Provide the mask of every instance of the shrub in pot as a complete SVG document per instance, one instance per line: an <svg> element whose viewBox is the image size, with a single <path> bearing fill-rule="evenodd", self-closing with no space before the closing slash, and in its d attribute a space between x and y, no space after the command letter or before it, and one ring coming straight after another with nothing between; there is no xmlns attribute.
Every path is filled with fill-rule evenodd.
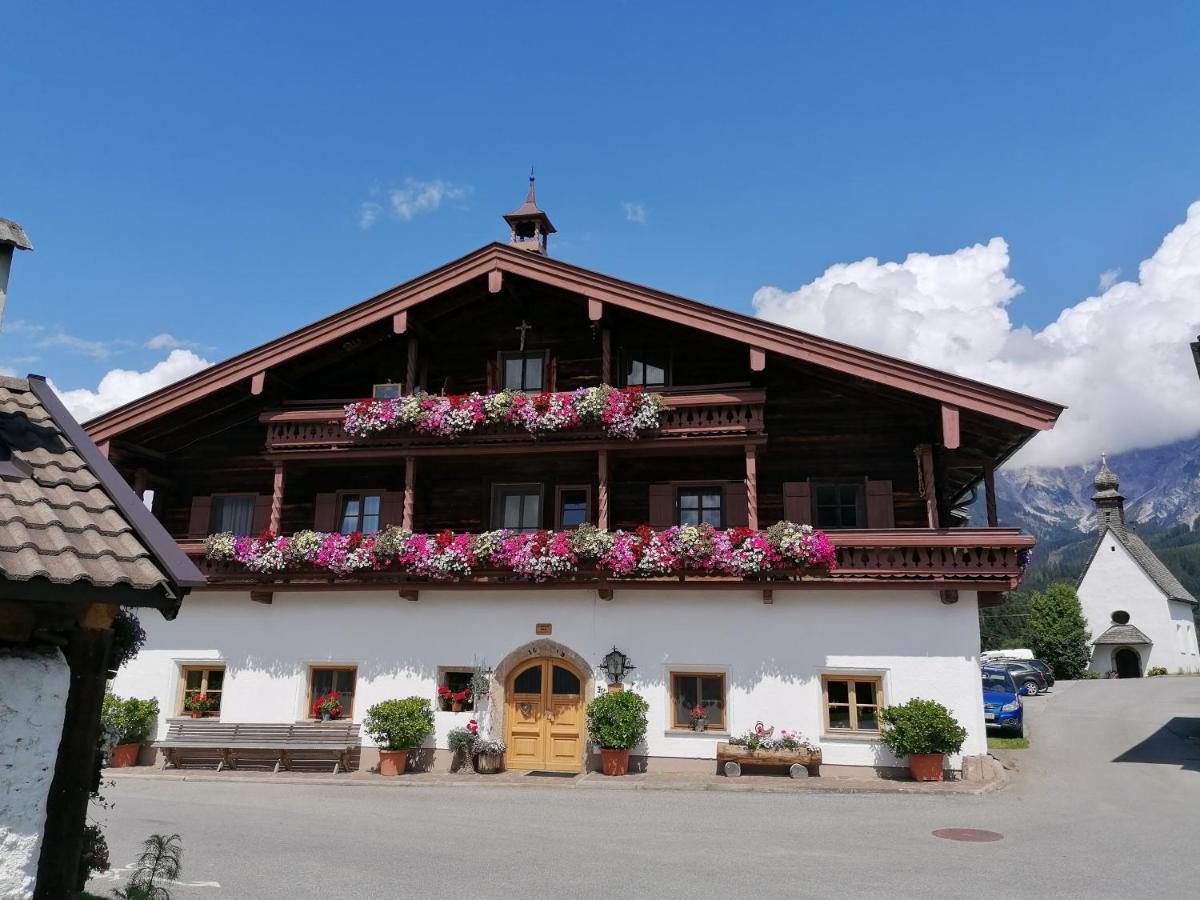
<svg viewBox="0 0 1200 900"><path fill-rule="evenodd" d="M624 775L628 770L629 750L641 741L647 729L647 713L649 706L641 696L633 692L622 691L600 695L588 704L586 715L589 735L592 741L600 748L603 772L607 775Z"/></svg>
<svg viewBox="0 0 1200 900"><path fill-rule="evenodd" d="M468 727L461 726L450 729L447 736L448 747L456 755L451 765L451 771L460 771L466 767L472 755L472 749L477 735Z"/></svg>
<svg viewBox="0 0 1200 900"><path fill-rule="evenodd" d="M142 743L147 741L157 722L159 711L158 701L154 698L144 699L132 698L124 699L112 693L106 693L103 701L101 718L104 729L116 735L116 744L109 753L110 766L115 767L136 766Z"/></svg>
<svg viewBox="0 0 1200 900"><path fill-rule="evenodd" d="M381 775L398 775L405 771L410 750L419 746L434 730L434 714L429 701L420 697L410 697L403 699L390 699L370 707L364 720L364 729L380 746L380 760L379 771Z"/></svg>
<svg viewBox="0 0 1200 900"><path fill-rule="evenodd" d="M937 702L917 698L901 705L885 707L879 715L883 725L881 740L897 757L907 757L910 773L918 781L943 781L944 754L959 752L965 740L966 731L954 718L946 707Z"/></svg>

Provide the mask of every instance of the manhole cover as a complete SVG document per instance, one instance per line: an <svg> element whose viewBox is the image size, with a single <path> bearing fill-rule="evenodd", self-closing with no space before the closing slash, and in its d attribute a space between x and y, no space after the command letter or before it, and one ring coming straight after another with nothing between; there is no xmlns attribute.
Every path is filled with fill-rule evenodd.
<svg viewBox="0 0 1200 900"><path fill-rule="evenodd" d="M985 830L965 828L946 828L933 831L933 836L950 840L966 842L992 842L1002 840L1004 836L999 833Z"/></svg>

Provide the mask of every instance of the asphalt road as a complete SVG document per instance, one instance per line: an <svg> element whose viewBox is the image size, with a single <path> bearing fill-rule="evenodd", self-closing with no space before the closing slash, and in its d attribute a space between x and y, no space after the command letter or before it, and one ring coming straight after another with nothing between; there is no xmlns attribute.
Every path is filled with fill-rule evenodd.
<svg viewBox="0 0 1200 900"><path fill-rule="evenodd" d="M141 839L151 832L180 832L186 849L184 883L170 888L174 900L245 898L593 898L738 896L939 898L982 897L1197 897L1197 824L1200 820L1200 677L1064 683L1049 695L1028 700L1032 749L1006 754L1020 769L1006 790L977 796L724 793L459 786L388 789L368 787L122 780L109 792L117 807L103 815L115 865L132 862ZM987 829L1005 835L994 843L961 843L933 837L931 831L951 827ZM120 882L94 879L90 888L103 894Z"/></svg>

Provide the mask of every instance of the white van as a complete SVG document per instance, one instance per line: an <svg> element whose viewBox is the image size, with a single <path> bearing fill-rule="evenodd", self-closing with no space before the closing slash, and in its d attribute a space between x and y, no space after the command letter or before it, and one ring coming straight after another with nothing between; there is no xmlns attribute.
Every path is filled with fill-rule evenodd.
<svg viewBox="0 0 1200 900"><path fill-rule="evenodd" d="M1003 659L1032 660L1036 658L1033 652L1028 649L1010 649L1004 650L985 651L981 652L979 658L981 664Z"/></svg>

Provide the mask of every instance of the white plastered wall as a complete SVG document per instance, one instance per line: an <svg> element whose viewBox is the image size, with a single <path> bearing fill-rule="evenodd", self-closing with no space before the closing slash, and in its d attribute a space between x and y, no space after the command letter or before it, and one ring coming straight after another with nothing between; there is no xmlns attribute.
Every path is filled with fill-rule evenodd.
<svg viewBox="0 0 1200 900"><path fill-rule="evenodd" d="M1171 673L1200 671L1200 649L1197 644L1191 605L1180 601L1170 601L1161 589L1146 574L1122 544L1109 531L1104 537L1079 586L1078 595L1093 641L1111 626L1113 611L1124 611L1130 615L1129 624L1134 625L1153 642L1151 647L1140 645L1132 646L1141 656L1143 674L1152 667L1161 666ZM1111 654L1119 646L1099 645L1094 651L1090 667L1093 671L1106 672L1113 668Z"/></svg>
<svg viewBox="0 0 1200 900"><path fill-rule="evenodd" d="M276 593L270 606L251 602L245 592L191 594L174 624L147 620L147 647L119 674L115 689L124 696L158 696L164 719L177 711L181 665L210 660L225 664L223 721L290 722L305 716L308 665L349 664L359 669L353 717L359 721L369 706L384 699L414 695L435 699L438 668L482 662L494 666L513 650L536 639L535 626L549 623L553 639L596 664L615 644L638 666L625 683L651 703L645 750L650 756L713 759L719 736L669 728L668 674L672 669L726 672L730 731L744 732L758 721L797 730L821 744L827 764L894 765L898 762L874 741L823 738L820 675L831 672L881 674L888 704L919 697L942 701L969 731L964 755L987 752L976 654L979 645L976 594L964 591L958 604L942 605L936 591L774 591L774 604L761 603L761 592L742 590L666 591L618 589L612 601L601 600L594 590L467 591L422 589L417 602L402 600L393 592ZM445 747L446 731L473 715L438 712L435 746Z"/></svg>

